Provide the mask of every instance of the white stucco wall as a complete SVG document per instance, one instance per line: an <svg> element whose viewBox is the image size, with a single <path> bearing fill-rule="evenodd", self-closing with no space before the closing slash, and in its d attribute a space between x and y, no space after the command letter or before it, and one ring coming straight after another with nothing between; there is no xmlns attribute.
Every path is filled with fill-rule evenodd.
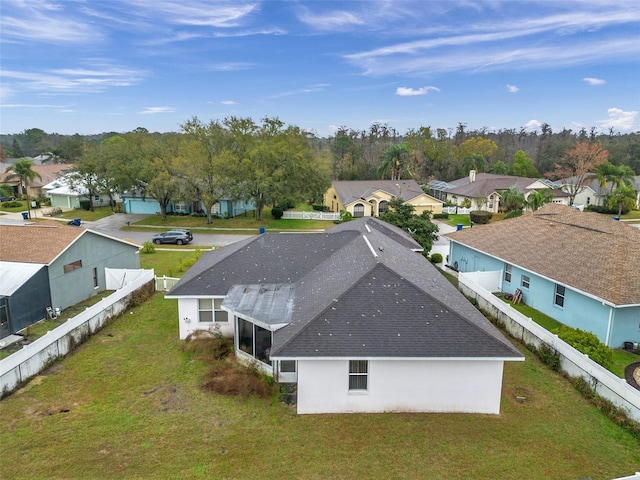
<svg viewBox="0 0 640 480"><path fill-rule="evenodd" d="M223 336L230 338L234 337L234 326L233 317L229 314L229 322L222 322L206 323L202 324L198 322L198 299L194 298L182 298L178 300L179 336L182 341L191 333L196 330L211 330L218 326Z"/></svg>
<svg viewBox="0 0 640 480"><path fill-rule="evenodd" d="M499 414L502 383L503 362L498 360L369 360L368 391L348 391L349 360L304 360L298 359L298 387L297 410L299 414L371 412L448 412Z"/></svg>

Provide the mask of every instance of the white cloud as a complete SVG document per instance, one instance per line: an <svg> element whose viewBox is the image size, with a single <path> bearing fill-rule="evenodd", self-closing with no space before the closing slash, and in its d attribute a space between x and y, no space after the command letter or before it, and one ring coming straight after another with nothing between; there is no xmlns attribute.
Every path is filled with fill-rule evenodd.
<svg viewBox="0 0 640 480"><path fill-rule="evenodd" d="M639 112L637 111L624 111L620 108L612 107L607 110L609 117L607 120L603 120L598 122L602 128L608 129L612 128L621 131L632 131L636 129L635 122Z"/></svg>
<svg viewBox="0 0 640 480"><path fill-rule="evenodd" d="M145 115L150 114L171 113L175 111L176 110L172 107L146 107L145 109L137 113Z"/></svg>
<svg viewBox="0 0 640 480"><path fill-rule="evenodd" d="M538 129L541 127L542 123L537 120L533 119L531 120L530 120L525 124L523 128L526 130L533 131Z"/></svg>
<svg viewBox="0 0 640 480"><path fill-rule="evenodd" d="M236 104L236 102L231 100L224 100L220 102L220 103L224 105L232 105Z"/></svg>
<svg viewBox="0 0 640 480"><path fill-rule="evenodd" d="M396 90L396 94L400 96L415 96L428 94L429 91L440 91L440 89L436 87L432 86L421 87L416 89L409 87L398 87Z"/></svg>
<svg viewBox="0 0 640 480"><path fill-rule="evenodd" d="M517 86L508 84L506 86L508 92L511 93L516 93L520 90L519 89Z"/></svg>
<svg viewBox="0 0 640 480"><path fill-rule="evenodd" d="M602 79L591 77L586 77L581 80L592 86L595 86L602 85L606 83L606 81Z"/></svg>

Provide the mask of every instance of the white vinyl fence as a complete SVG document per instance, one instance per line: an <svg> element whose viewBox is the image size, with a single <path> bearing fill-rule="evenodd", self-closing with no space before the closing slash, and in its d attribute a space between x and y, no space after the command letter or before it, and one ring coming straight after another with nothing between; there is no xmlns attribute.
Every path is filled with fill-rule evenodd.
<svg viewBox="0 0 640 480"><path fill-rule="evenodd" d="M162 277L155 276L155 291L167 291L171 289L180 279L179 278L162 276Z"/></svg>
<svg viewBox="0 0 640 480"><path fill-rule="evenodd" d="M563 341L556 335L551 333L492 294L491 290L495 291L495 277L500 278L500 272L459 273L459 288L465 295L475 298L480 308L499 321L511 335L522 340L526 344L538 347L545 345L559 355L561 370L571 377L582 377L590 386L594 393L607 400L617 407L625 411L628 416L636 422L640 423L640 391L627 384L625 380L618 377L593 361L586 355L578 351Z"/></svg>
<svg viewBox="0 0 640 480"><path fill-rule="evenodd" d="M43 336L4 359L0 360L0 399L12 392L26 381L39 373L55 360L66 355L106 325L110 319L116 317L127 307L134 292L154 280L154 270L135 271L131 270L110 270L111 281L124 285L113 293Z"/></svg>
<svg viewBox="0 0 640 480"><path fill-rule="evenodd" d="M340 220L340 214L333 212L309 211L291 211L287 210L283 212L283 219L292 219L315 220L326 220L331 221Z"/></svg>
<svg viewBox="0 0 640 480"><path fill-rule="evenodd" d="M453 206L445 207L443 205L443 210L442 208L443 213L452 214L468 214L473 210L470 208L466 208Z"/></svg>

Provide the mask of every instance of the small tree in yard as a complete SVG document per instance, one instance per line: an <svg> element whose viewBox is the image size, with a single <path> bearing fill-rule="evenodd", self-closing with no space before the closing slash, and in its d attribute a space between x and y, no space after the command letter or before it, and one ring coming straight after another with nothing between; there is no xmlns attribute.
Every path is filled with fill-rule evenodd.
<svg viewBox="0 0 640 480"><path fill-rule="evenodd" d="M430 212L425 211L420 215L415 215L413 206L409 204L404 204L402 198L397 198L389 201L389 209L378 217L388 223L395 225L409 233L413 239L417 241L423 248L423 255L427 257L432 248L433 244L438 238L438 227L430 221Z"/></svg>
<svg viewBox="0 0 640 480"><path fill-rule="evenodd" d="M565 184L565 188L570 197L570 204L573 205L575 196L584 190L586 182L596 174L599 166L603 164L608 158L608 151L602 149L599 143L579 143L576 144L575 148L566 152L560 163L556 164L553 175L557 178L562 179L571 178Z"/></svg>

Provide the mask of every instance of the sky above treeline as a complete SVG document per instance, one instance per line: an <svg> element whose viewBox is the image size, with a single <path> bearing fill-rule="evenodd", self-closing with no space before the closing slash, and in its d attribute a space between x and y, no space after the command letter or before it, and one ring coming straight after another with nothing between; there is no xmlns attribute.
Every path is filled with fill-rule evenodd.
<svg viewBox="0 0 640 480"><path fill-rule="evenodd" d="M587 128L625 133L640 131L640 1L495 1L417 0L362 1L56 0L3 0L0 9L0 133L10 134L33 128L59 134L125 132L140 127L159 132L179 131L182 124L195 116L206 122L231 116L254 118L275 117L324 137L333 135L339 127L365 131L374 123L385 124L401 133L424 126L454 130L460 122L470 129L539 129L544 122L554 130Z"/></svg>

